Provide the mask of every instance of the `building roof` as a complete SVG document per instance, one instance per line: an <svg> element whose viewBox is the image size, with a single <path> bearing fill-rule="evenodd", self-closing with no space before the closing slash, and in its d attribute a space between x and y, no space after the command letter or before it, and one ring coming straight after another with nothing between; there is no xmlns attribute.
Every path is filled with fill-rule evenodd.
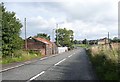
<svg viewBox="0 0 120 82"><path fill-rule="evenodd" d="M28 38L32 38L43 43L48 44L57 45L55 43L43 38L37 38L29 36L31 37Z"/></svg>
<svg viewBox="0 0 120 82"><path fill-rule="evenodd" d="M43 38L34 38L35 40L40 41L46 44L50 44L52 43L48 40Z"/></svg>
<svg viewBox="0 0 120 82"><path fill-rule="evenodd" d="M105 38L99 39L99 41L106 40L107 40L106 36Z"/></svg>

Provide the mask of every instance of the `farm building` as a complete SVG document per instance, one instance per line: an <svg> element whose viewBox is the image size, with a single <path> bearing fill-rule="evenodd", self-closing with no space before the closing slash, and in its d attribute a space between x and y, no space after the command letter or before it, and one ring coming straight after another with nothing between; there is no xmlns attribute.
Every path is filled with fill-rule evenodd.
<svg viewBox="0 0 120 82"><path fill-rule="evenodd" d="M98 44L103 44L101 45L105 44L108 44L109 42L110 41L106 38L105 38L98 40Z"/></svg>
<svg viewBox="0 0 120 82"><path fill-rule="evenodd" d="M40 51L42 55L47 55L56 54L58 51L56 44L51 42L52 41L47 40L43 38L38 38L30 37L28 38L27 39L27 50L29 50ZM25 46L24 45L24 47L25 47Z"/></svg>

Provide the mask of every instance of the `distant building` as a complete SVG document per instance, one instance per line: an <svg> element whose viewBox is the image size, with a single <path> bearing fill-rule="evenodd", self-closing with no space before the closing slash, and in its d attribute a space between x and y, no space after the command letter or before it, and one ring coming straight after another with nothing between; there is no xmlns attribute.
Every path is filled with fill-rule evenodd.
<svg viewBox="0 0 120 82"><path fill-rule="evenodd" d="M98 44L108 44L109 42L108 38L105 38L98 40Z"/></svg>
<svg viewBox="0 0 120 82"><path fill-rule="evenodd" d="M58 50L56 44L51 42L52 41L47 40L43 38L38 38L30 37L28 38L27 39L27 50L29 50L40 51L42 55L49 55L58 53ZM24 47L25 49L25 46Z"/></svg>
<svg viewBox="0 0 120 82"><path fill-rule="evenodd" d="M87 42L91 45L93 45L98 44L98 40L90 40Z"/></svg>

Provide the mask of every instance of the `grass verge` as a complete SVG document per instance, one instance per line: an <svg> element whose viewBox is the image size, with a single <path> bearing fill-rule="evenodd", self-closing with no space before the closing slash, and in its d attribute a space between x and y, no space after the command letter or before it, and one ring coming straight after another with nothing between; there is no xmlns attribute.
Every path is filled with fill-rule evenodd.
<svg viewBox="0 0 120 82"><path fill-rule="evenodd" d="M91 46L87 44L75 44L72 46L77 47L88 48Z"/></svg>
<svg viewBox="0 0 120 82"><path fill-rule="evenodd" d="M91 48L88 50L87 51L87 52L89 56L93 66L99 79L102 80L119 80L120 76L119 77L120 71L119 70L118 55L118 50L116 49L113 50L109 49L105 49L102 47L103 48L98 47L100 48Z"/></svg>
<svg viewBox="0 0 120 82"><path fill-rule="evenodd" d="M41 56L41 54L37 52L31 51L24 51L20 50L15 52L17 54L15 56L11 57L8 56L8 57L1 58L0 63L1 64L9 64L15 62L20 62L30 60L36 58L40 58Z"/></svg>

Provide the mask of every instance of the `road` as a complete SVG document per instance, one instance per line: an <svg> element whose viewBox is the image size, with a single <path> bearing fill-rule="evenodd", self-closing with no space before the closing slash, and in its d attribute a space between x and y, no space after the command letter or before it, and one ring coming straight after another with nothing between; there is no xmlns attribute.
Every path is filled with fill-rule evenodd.
<svg viewBox="0 0 120 82"><path fill-rule="evenodd" d="M58 55L51 57L49 57L43 60L40 60L40 59L34 62L12 69L2 72L2 80L25 80L29 82L29 81L36 80L96 80L96 76L93 70L92 71L92 67L88 57L86 54L86 53L85 49L81 48L77 49L67 52L62 53Z"/></svg>

